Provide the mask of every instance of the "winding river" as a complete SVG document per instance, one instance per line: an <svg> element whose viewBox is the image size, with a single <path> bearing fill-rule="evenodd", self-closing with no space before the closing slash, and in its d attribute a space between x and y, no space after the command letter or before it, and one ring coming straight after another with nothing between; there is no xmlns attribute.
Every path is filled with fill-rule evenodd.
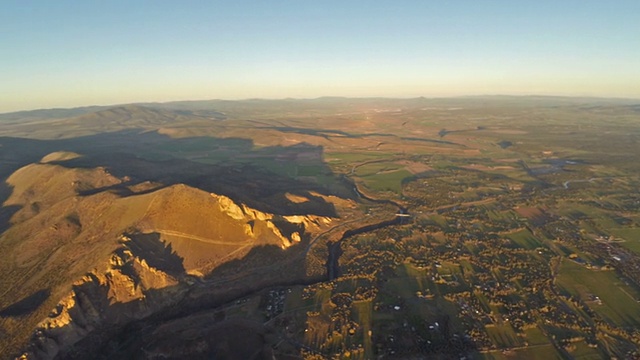
<svg viewBox="0 0 640 360"><path fill-rule="evenodd" d="M260 286L258 288L240 289L215 297L193 294L184 298L174 305L159 309L150 316L145 318L124 323L119 326L102 329L97 332L102 337L101 341L85 344L85 341L95 341L94 337L87 337L87 340L82 340L86 347L88 354L102 351L112 358L119 358L126 357L136 351L136 347L141 339L152 335L154 330L162 324L202 312L211 311L224 305L255 294L270 288L282 286L309 285L314 283L334 280L340 276L339 260L342 253L341 245L343 241L353 236L383 228L388 226L405 223L408 212L405 207L391 200L371 198L359 190L356 183L345 177L359 197L370 202L395 206L398 210L397 214L391 219L347 230L342 235L338 241L328 243L328 253L326 265L327 271L325 276L312 279L301 280L291 279ZM201 281L199 287L203 289L219 286L235 281L240 281L240 278L234 277L229 279L210 281Z"/></svg>
<svg viewBox="0 0 640 360"><path fill-rule="evenodd" d="M386 220L378 223L366 225L361 227L345 231L342 236L338 241L328 243L328 256L326 264L328 281L331 281L340 276L339 259L343 252L341 248L342 242L350 237L383 228L389 226L405 223L407 217L399 215L409 215L407 208L389 199L378 199L372 198L361 192L355 182L347 177L343 177L343 180L349 183L360 198L376 203L390 205L392 205L398 208L398 212L393 219Z"/></svg>

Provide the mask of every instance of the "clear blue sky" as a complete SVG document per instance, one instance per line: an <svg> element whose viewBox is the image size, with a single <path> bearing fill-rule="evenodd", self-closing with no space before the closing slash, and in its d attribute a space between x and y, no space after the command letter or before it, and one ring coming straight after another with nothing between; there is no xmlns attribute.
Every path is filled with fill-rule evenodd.
<svg viewBox="0 0 640 360"><path fill-rule="evenodd" d="M395 97L491 94L517 94L578 95L640 98L640 0L468 1L311 1L301 0L279 1L120 1L1 1L0 6L0 112L36 108L189 99L221 99L338 96L384 96Z"/></svg>

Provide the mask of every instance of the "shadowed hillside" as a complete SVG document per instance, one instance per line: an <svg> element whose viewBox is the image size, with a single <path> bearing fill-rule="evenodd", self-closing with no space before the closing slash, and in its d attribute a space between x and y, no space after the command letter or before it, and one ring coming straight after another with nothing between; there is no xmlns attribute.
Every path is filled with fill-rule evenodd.
<svg viewBox="0 0 640 360"><path fill-rule="evenodd" d="M174 139L152 132L141 133L135 129L70 139L56 140L36 140L9 138L0 138L0 159L5 165L1 170L4 176L29 163L36 162L49 153L62 150L78 153L83 156L67 160L49 161L70 168L88 168L103 167L116 177L127 177L127 181L114 186L113 190L124 196L136 193L126 186L148 181L158 183L161 187L181 183L208 191L223 194L260 209L281 214L310 213L326 216L336 215L330 208L324 205L321 199L310 197L311 201L302 203L292 203L283 197L284 193L314 191L324 194L336 194L343 197L352 196L351 192L343 187L337 180L321 185L296 176L296 167L301 167L331 177L331 171L323 163L322 148L303 144L290 147L271 147L255 149L250 140L239 139L191 138ZM200 157L192 161L176 157L182 152L211 155L211 164L204 163ZM279 169L292 170L283 174ZM107 189L95 189L90 191L99 192Z"/></svg>
<svg viewBox="0 0 640 360"><path fill-rule="evenodd" d="M0 155L2 183L0 218L0 250L6 255L0 265L2 275L0 309L0 350L13 353L22 346L36 326L42 330L32 344L34 353L45 358L68 351L67 346L83 339L101 335L93 331L106 325L122 326L131 320L147 316L180 300L186 289L198 282L192 278L205 276L222 264L246 256L256 246L272 247L277 252L304 242L341 215L331 199L352 196L351 190L343 185L324 164L322 147L301 143L288 147L277 146L257 148L247 139L188 138L174 139L152 131L123 130L57 140L37 140L6 137L0 138ZM130 108L115 108L83 116L83 121L101 121L103 116L111 118ZM152 110L148 115L149 121L175 121ZM125 124L128 118L122 117L118 123L104 123L105 129ZM247 270L266 261L263 253L257 262L252 260ZM323 176L322 182L314 179L310 172ZM296 277L305 277L303 269Z"/></svg>
<svg viewBox="0 0 640 360"><path fill-rule="evenodd" d="M164 170L155 177L143 177L135 181L133 176L144 176L144 171L127 177L119 172L134 168L131 164L110 171L110 167L68 167L49 162L28 165L14 172L7 180L12 191L5 204L12 212L8 228L0 237L0 251L5 254L0 269L3 274L0 327L12 337L0 337L0 344L5 351L16 351L16 345L22 345L36 325L40 328L32 350L45 358L68 351L67 347L108 325L121 327L129 321L150 315L180 300L187 289L222 264L248 255L254 247L268 246L280 252L289 247L302 251L298 243L306 244L310 236L317 233L338 216L335 207L323 197L303 192L304 183L297 184L291 178L283 185L277 184L254 203L277 210L277 202L267 203L269 199L282 199L283 209L275 214L254 208L240 201L212 191L213 187L234 193L250 183L252 178L232 178L241 183L218 186L216 180L234 174L231 170L220 175L218 167L204 166L218 171L206 172L195 178L170 178L159 175L187 171L193 174L196 168L179 168L179 163L169 162L177 168ZM261 253L258 261L252 260L252 266L234 269L234 277L255 266L276 263ZM297 203L289 200L281 191L293 191L300 199L304 193L308 201ZM305 271L290 272L295 278L304 277ZM269 183L263 182L257 185L264 192ZM88 157L59 162L64 164ZM37 325L48 313L49 319ZM69 296L68 291L71 284L75 284ZM199 188L184 184L198 184Z"/></svg>

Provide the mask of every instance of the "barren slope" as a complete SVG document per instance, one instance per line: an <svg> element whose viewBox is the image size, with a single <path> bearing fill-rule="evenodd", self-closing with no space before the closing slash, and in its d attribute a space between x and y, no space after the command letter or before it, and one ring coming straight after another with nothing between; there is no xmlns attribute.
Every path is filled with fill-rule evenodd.
<svg viewBox="0 0 640 360"><path fill-rule="evenodd" d="M0 250L4 256L0 264L1 279L0 296L0 353L15 353L38 327L30 349L36 358L48 358L65 353L72 344L94 334L106 324L121 325L131 320L144 317L177 302L189 287L223 263L244 257L255 246L271 246L286 248L319 231L331 222L330 218L303 215L279 216L267 213L236 203L228 197L179 184L154 190L153 184L133 184L134 194L124 197L107 190L111 186L125 183L129 179L115 177L103 168L71 169L45 162L74 157L69 153L48 154L41 163L27 165L10 176L7 181L13 192L3 205L14 210L9 229L0 236ZM137 188L146 190L135 195Z"/></svg>

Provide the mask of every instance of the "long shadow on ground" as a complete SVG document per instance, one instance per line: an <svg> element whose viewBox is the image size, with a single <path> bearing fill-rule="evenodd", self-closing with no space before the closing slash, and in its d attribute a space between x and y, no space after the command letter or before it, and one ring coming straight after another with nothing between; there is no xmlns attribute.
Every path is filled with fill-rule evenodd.
<svg viewBox="0 0 640 360"><path fill-rule="evenodd" d="M39 161L43 156L56 151L69 151L79 153L82 157L56 163L69 168L85 168L104 167L112 174L121 178L127 177L130 181L110 189L93 189L94 192L107 190L116 191L122 196L135 195L126 185L148 181L158 183L163 187L181 183L210 192L224 195L262 211L283 215L302 214L312 214L324 216L337 216L334 207L320 197L309 194L309 190L324 195L337 195L343 197L353 197L353 193L337 179L323 161L323 148L303 143L288 147L277 146L256 149L250 139L197 137L176 139L153 132L145 132L135 129L60 140L38 140L0 137L0 179L5 178L20 167ZM15 209L4 209L0 215L0 229L7 226L7 220ZM293 202L286 198L285 193L303 196L309 201ZM5 200L11 191L5 187L0 191L1 200ZM320 184L315 181L315 174L330 180Z"/></svg>

